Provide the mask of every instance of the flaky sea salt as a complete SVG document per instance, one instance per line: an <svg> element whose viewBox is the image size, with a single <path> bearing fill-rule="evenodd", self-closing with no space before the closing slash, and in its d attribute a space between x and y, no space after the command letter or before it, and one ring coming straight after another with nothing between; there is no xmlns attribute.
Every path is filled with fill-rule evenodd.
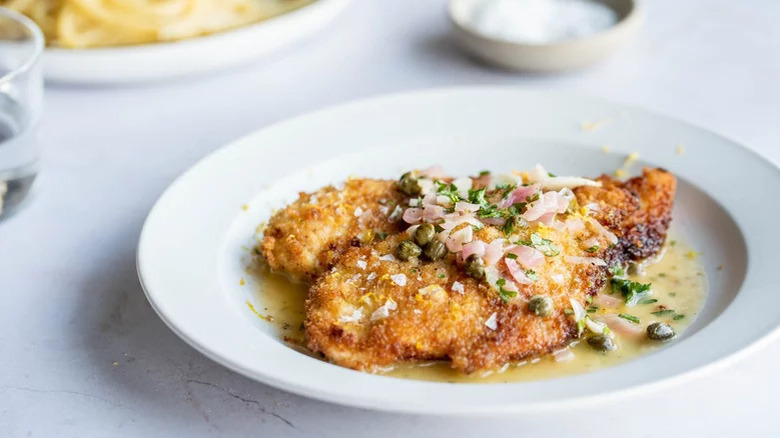
<svg viewBox="0 0 780 438"><path fill-rule="evenodd" d="M397 307L397 303L392 300L393 299L388 299L385 304L375 310L372 314L370 319L373 321L386 318L389 316L391 310L395 310Z"/></svg>
<svg viewBox="0 0 780 438"><path fill-rule="evenodd" d="M485 321L485 326L492 330L496 330L497 326L497 313L493 312L490 316L486 322Z"/></svg>
<svg viewBox="0 0 780 438"><path fill-rule="evenodd" d="M390 276L390 277L393 282L394 283L399 286L405 286L407 282L407 278L405 274L395 274Z"/></svg>
<svg viewBox="0 0 780 438"><path fill-rule="evenodd" d="M463 284L457 281L454 281L451 287L452 292L453 291L462 294L464 293L464 288Z"/></svg>
<svg viewBox="0 0 780 438"><path fill-rule="evenodd" d="M615 11L602 3L589 0L471 0L461 19L482 34L499 39L522 43L533 43L542 44L577 38L596 33L615 25L618 18Z"/></svg>

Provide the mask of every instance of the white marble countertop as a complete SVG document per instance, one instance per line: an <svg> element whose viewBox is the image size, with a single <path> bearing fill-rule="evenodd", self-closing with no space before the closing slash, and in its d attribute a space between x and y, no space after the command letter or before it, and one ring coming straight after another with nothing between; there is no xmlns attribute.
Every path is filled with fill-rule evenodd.
<svg viewBox="0 0 780 438"><path fill-rule="evenodd" d="M780 1L739 2L730 0L647 0L647 23L638 41L612 60L592 70L561 76L521 76L481 66L460 55L449 38L443 0L357 0L329 29L310 40L252 66L210 76L131 88L48 87L41 133L46 144L42 172L32 199L23 210L0 224L0 436L265 436L560 436L716 436L771 436L780 428L776 407L780 401L780 339L736 364L661 392L569 413L473 419L427 417L379 413L333 405L285 393L232 373L195 352L163 325L145 300L135 274L135 246L144 217L159 194L177 175L207 153L237 137L287 117L356 98L395 91L466 84L507 84L525 88L568 90L630 103L673 115L737 139L775 161L780 163L780 25Z"/></svg>

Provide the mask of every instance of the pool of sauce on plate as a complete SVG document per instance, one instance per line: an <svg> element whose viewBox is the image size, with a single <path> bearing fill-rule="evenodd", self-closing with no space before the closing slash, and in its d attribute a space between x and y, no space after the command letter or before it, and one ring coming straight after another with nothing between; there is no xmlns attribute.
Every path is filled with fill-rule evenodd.
<svg viewBox="0 0 780 438"><path fill-rule="evenodd" d="M629 314L641 320L633 334L608 320L618 349L608 353L595 352L583 339L569 346L575 357L566 361L557 361L553 355L517 362L511 362L500 368L466 375L451 369L448 362L432 362L401 364L387 370L384 375L401 378L433 381L479 383L513 382L545 379L587 372L618 364L647 353L664 344L646 339L645 330L648 324L659 321L669 323L679 336L693 321L703 306L707 292L707 278L697 253L680 241L668 240L661 257L654 264L647 266L643 274L629 275L630 280L652 284L653 298L656 302L627 307L623 304L613 307L591 308L588 314L595 319L616 318L618 314ZM248 271L254 281L254 303L246 302L253 312L274 326L283 340L293 348L306 353L303 325L305 316L304 303L308 285L290 282L284 275L273 273L265 266L256 265ZM601 294L623 301L619 294L609 294L609 284ZM634 322L619 320L630 328ZM593 303L598 305L601 300L597 299ZM667 310L661 314L652 313Z"/></svg>

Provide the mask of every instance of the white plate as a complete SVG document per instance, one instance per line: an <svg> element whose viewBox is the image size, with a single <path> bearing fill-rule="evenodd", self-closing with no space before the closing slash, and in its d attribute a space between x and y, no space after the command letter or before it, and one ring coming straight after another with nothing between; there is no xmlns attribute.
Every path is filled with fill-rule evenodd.
<svg viewBox="0 0 780 438"><path fill-rule="evenodd" d="M230 30L175 42L77 50L52 48L46 49L43 57L45 78L51 82L90 84L108 84L131 83L165 79L223 69L251 62L262 56L286 46L320 30L330 23L347 4L350 0L318 0L311 4L267 20Z"/></svg>
<svg viewBox="0 0 780 438"><path fill-rule="evenodd" d="M276 124L234 143L205 158L173 183L152 209L142 232L138 252L138 273L151 304L165 322L188 343L222 365L267 384L315 398L369 408L420 413L469 414L528 411L575 406L679 381L732 358L774 331L780 323L780 300L774 275L780 239L774 229L778 206L765 195L780 193L780 172L772 164L730 140L670 118L599 100L562 94L534 93L508 88L476 88L443 90L385 97L340 106ZM308 190L355 175L392 177L409 168L438 163L457 174L492 169L528 168L538 161L560 174L595 175L617 169L627 153L635 151L641 155L640 163L665 167L680 177L673 224L700 251L711 282L708 300L698 318L677 342L640 359L592 373L526 383L469 385L404 380L352 371L306 356L285 346L265 323L250 313L244 301L253 298L250 288L239 286L256 226L269 216L271 209L294 199L298 190ZM582 130L582 122L603 121L596 131ZM613 149L612 155L600 151L605 143ZM685 145L684 155L676 153L679 144Z"/></svg>

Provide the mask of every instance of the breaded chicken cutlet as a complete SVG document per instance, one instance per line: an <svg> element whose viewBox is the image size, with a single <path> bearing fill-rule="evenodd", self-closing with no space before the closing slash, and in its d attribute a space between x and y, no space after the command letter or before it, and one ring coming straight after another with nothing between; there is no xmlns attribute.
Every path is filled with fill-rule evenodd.
<svg viewBox="0 0 780 438"><path fill-rule="evenodd" d="M264 232L264 237L258 249L272 270L284 273L294 279L304 281L312 281L320 274L331 267L334 261L348 248L371 242L374 238L401 232L405 227L401 221L402 206L408 197L398 190L394 180L349 179L341 189L329 186L310 194L300 193L297 200L272 216Z"/></svg>
<svg viewBox="0 0 780 438"><path fill-rule="evenodd" d="M305 328L309 348L337 364L356 369L374 371L401 361L451 360L454 368L467 373L546 353L565 347L582 333L587 319L582 306L606 284L609 267L630 260L640 260L656 253L665 241L676 185L674 176L660 169L645 169L642 176L623 182L604 176L585 185L575 181L573 192L565 187L572 179L549 177L539 171L534 179L525 176L516 185L503 184L483 190L440 183L434 195L417 200L402 214L406 223L435 223L436 241L446 244L447 252L434 252L442 257L427 257L412 250L418 226L361 247L348 247L329 270L316 279L307 299Z"/></svg>

